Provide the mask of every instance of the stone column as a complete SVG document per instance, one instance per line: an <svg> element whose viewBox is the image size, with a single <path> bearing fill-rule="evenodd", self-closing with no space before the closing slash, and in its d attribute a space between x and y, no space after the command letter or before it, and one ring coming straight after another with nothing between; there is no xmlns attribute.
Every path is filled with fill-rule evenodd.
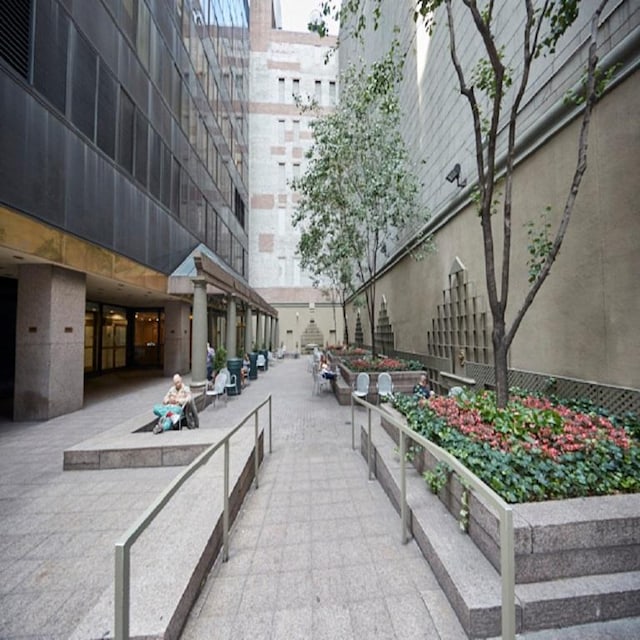
<svg viewBox="0 0 640 640"><path fill-rule="evenodd" d="M245 310L245 333L244 350L248 355L252 350L252 311L250 306L246 303Z"/></svg>
<svg viewBox="0 0 640 640"><path fill-rule="evenodd" d="M84 392L84 340L86 297L86 274L50 265L27 264L19 267L16 324L16 347L14 393L14 421L47 420L82 408Z"/></svg>
<svg viewBox="0 0 640 640"><path fill-rule="evenodd" d="M279 319L274 317L272 325L272 339L275 353L280 349L279 332Z"/></svg>
<svg viewBox="0 0 640 640"><path fill-rule="evenodd" d="M262 349L262 344L264 335L263 322L263 316L262 312L258 310L256 316L256 342L258 350Z"/></svg>
<svg viewBox="0 0 640 640"><path fill-rule="evenodd" d="M190 305L180 300L174 300L165 303L165 333L164 356L164 374L169 377L177 373L182 373L189 370L190 337L189 326Z"/></svg>
<svg viewBox="0 0 640 640"><path fill-rule="evenodd" d="M206 282L205 278L192 278L193 286L194 286L192 312L191 351L191 386L202 386L206 385L206 359L207 351L206 347L207 339L207 305Z"/></svg>
<svg viewBox="0 0 640 640"><path fill-rule="evenodd" d="M227 315L226 340L227 358L235 358L237 354L236 333L236 300L233 294L228 294Z"/></svg>
<svg viewBox="0 0 640 640"><path fill-rule="evenodd" d="M264 341L267 350L272 350L269 348L273 345L270 345L271 341L271 333L272 319L271 315L266 317L265 326Z"/></svg>

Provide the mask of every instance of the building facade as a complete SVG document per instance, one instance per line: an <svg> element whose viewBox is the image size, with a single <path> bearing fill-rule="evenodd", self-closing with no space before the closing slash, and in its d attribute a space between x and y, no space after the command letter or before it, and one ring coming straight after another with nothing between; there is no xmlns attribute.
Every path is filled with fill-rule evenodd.
<svg viewBox="0 0 640 640"><path fill-rule="evenodd" d="M325 65L325 58L336 38L320 39L317 35L283 30L280 20L279 2L271 0L253 0L251 7L251 48L250 63L251 93L249 106L251 135L250 146L250 195L249 278L252 286L279 311L280 345L288 352L302 351L312 344L326 345L341 342L343 333L342 315L326 286L314 287L311 277L301 269L296 249L300 234L290 223L296 204L296 196L290 186L291 180L303 174L306 168L305 154L313 142L309 123L313 115L302 112L295 102L296 95L304 101L315 98L321 113L332 108L338 99L337 56L332 56Z"/></svg>
<svg viewBox="0 0 640 640"><path fill-rule="evenodd" d="M11 401L15 420L48 418L82 407L84 376L132 366L162 366L167 373L191 370L199 380L204 372L205 342L226 343L231 356L242 350L257 316L276 317L271 307L248 286L248 145L249 9L247 0L88 0L80 3L61 0L25 0L0 4L0 292L3 301L2 328L8 344L1 366L2 397ZM198 290L199 309L195 309L194 290Z"/></svg>
<svg viewBox="0 0 640 640"><path fill-rule="evenodd" d="M640 61L640 6L631 0L608 3L599 35L599 56L605 66L615 68L611 83L592 115L587 168L561 252L517 334L510 352L511 381L522 386L590 397L620 410L640 408L640 338L636 319L640 313L640 233L639 188L634 169L640 160L640 133L638 65ZM472 123L468 105L461 95L450 56L446 15L438 14L431 34L413 20L413 3L383 0L379 30L366 32L363 47L344 38L340 48L340 68L361 56L371 62L390 46L395 25L408 53L400 96L404 116L404 136L420 171L422 203L432 217L423 229L410 229L400 239L394 255L378 275L377 298L386 302L383 332L396 353L417 356L427 363L434 383L444 391L454 375L480 387L493 384L492 321L487 299L482 233L472 194L477 177ZM583 73L590 16L597 2L583 0L578 20L559 42L554 55L536 60L519 121L513 206L511 276L507 321L513 318L528 288L527 225L549 207L551 223L556 223L562 212L576 164L581 107L564 102L566 92L578 86ZM521 58L523 4L504 1L494 7L495 27L509 65L517 73ZM457 13L456 23L462 63L468 71L481 52L472 25ZM416 235L432 233L437 250L418 262L409 253ZM456 164L460 166L460 181L445 179ZM349 332L354 336L357 312L349 312ZM370 331L363 316L363 342L370 343ZM502 130L498 152L504 154L506 131Z"/></svg>

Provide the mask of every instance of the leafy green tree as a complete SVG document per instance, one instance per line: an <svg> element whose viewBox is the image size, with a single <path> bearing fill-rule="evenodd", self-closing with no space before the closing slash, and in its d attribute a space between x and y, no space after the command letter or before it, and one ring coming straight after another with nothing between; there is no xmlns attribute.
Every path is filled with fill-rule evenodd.
<svg viewBox="0 0 640 640"><path fill-rule="evenodd" d="M518 122L533 63L538 57L553 53L559 39L575 21L581 4L580 0L520 0L525 20L521 32L521 63L516 73L506 65L503 54L504 46L494 33L495 0L416 0L414 19L423 21L429 33L435 27L434 17L444 17L449 36L450 52L460 92L467 102L473 123L477 180L474 196L479 212L483 240L487 294L493 322L492 336L496 389L499 406L505 406L508 399L508 352L524 317L549 273L563 242L587 164L588 135L592 111L610 75L599 70L596 48L600 18L609 0L600 0L592 14L588 50L588 59L583 86L576 98L584 104L578 141L577 161L559 221L554 231L544 218L542 229L529 228L529 285L507 325L506 314L509 299L512 231L512 195ZM342 39L345 32L359 38L367 27L364 0L343 0L341 9L332 1L322 2L321 16L333 15L340 20ZM464 67L458 54L461 38L457 31L462 24L474 26L483 48L483 56L470 67ZM496 218L502 222L502 249L496 250L492 220ZM371 15L376 29L383 9L383 0L373 0ZM308 26L322 35L326 28L321 18ZM507 148L504 159L498 156L498 143L505 135Z"/></svg>
<svg viewBox="0 0 640 640"><path fill-rule="evenodd" d="M292 187L300 196L292 223L301 229L298 251L303 266L319 279L328 279L347 296L364 283L368 283L365 294L372 349L376 352L375 327L376 289L375 277L379 267L393 249L399 231L419 218L418 195L419 183L411 169L405 144L399 131L400 114L397 87L402 75L404 57L399 52L398 42L394 41L388 53L369 67L351 65L340 78L340 100L334 112L318 116L311 124L314 142L307 153L308 165L304 174L292 182ZM315 109L315 104L301 105L302 111Z"/></svg>

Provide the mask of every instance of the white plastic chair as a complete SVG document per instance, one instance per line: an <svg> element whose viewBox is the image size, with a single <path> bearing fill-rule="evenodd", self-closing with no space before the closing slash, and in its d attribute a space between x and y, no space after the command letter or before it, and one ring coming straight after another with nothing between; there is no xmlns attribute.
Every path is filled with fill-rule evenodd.
<svg viewBox="0 0 640 640"><path fill-rule="evenodd" d="M368 373L362 372L357 375L354 389L353 390L353 395L360 398L366 399L368 397L370 380Z"/></svg>
<svg viewBox="0 0 640 640"><path fill-rule="evenodd" d="M225 368L220 371L220 374L224 373L226 377L225 390L225 401L227 401L230 394L230 390L233 389L234 391L233 395L235 395L235 391L237 388L237 378L236 374L231 374L227 368Z"/></svg>
<svg viewBox="0 0 640 640"><path fill-rule="evenodd" d="M213 383L208 383L207 388L205 392L206 396L212 397L212 403L214 407L218 397L224 394L227 380L227 375L222 371L218 373Z"/></svg>
<svg viewBox="0 0 640 640"><path fill-rule="evenodd" d="M323 376L323 372L318 367L314 365L313 372L313 394L319 395L323 388L331 390L331 380Z"/></svg>
<svg viewBox="0 0 640 640"><path fill-rule="evenodd" d="M388 400L393 394L393 384L391 376L388 372L383 372L378 375L377 383L378 403L379 405L382 399Z"/></svg>
<svg viewBox="0 0 640 640"><path fill-rule="evenodd" d="M258 369L265 369L265 356L261 353L257 355L256 365Z"/></svg>

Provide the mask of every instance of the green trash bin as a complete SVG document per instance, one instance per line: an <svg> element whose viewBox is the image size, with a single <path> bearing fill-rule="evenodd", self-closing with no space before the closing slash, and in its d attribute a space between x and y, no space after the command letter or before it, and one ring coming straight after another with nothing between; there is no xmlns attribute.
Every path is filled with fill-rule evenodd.
<svg viewBox="0 0 640 640"><path fill-rule="evenodd" d="M260 353L264 356L265 360L265 364L264 368L265 372L268 371L268 350L260 350L259 353Z"/></svg>
<svg viewBox="0 0 640 640"><path fill-rule="evenodd" d="M229 371L231 376L235 375L236 381L235 389L232 387L227 387L227 395L240 395L242 387L242 376L241 378L242 362L243 362L242 358L231 358L227 360L227 367Z"/></svg>
<svg viewBox="0 0 640 640"><path fill-rule="evenodd" d="M258 353L256 352L250 352L249 355L250 366L249 369L249 380L256 380L258 377L257 363L257 359Z"/></svg>

